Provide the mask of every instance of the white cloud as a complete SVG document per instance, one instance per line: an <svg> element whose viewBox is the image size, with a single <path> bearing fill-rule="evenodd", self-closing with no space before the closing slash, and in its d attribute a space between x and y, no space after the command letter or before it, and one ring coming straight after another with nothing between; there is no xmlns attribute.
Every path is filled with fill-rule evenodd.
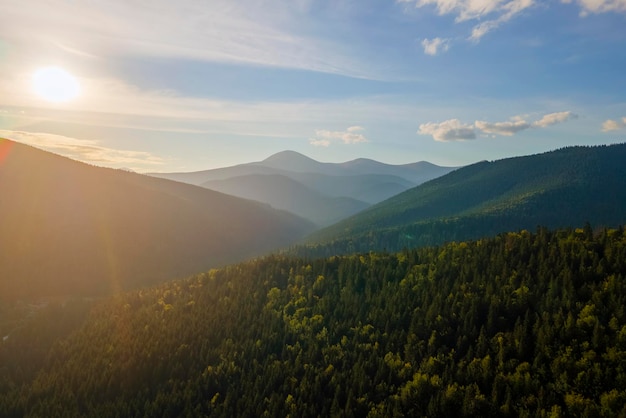
<svg viewBox="0 0 626 418"><path fill-rule="evenodd" d="M423 39L421 43L425 54L433 56L437 55L440 51L445 53L449 48L449 40L437 37L432 39Z"/></svg>
<svg viewBox="0 0 626 418"><path fill-rule="evenodd" d="M469 39L476 42L489 32L497 28L502 24L507 22L520 13L534 4L534 0L513 0L501 6L503 7L499 10L502 12L497 18L480 23L473 28Z"/></svg>
<svg viewBox="0 0 626 418"><path fill-rule="evenodd" d="M329 147L331 143L331 141L327 139L317 139L311 138L309 141L311 145L316 146L325 147Z"/></svg>
<svg viewBox="0 0 626 418"><path fill-rule="evenodd" d="M478 19L495 11L501 7L503 0L416 0L416 7L423 7L429 5L434 5L436 8L439 15L452 14L457 14L456 21L460 22L473 19ZM400 0L406 2L412 2L415 0Z"/></svg>
<svg viewBox="0 0 626 418"><path fill-rule="evenodd" d="M361 132L365 130L362 126L352 126L343 131L315 130L315 137L309 139L310 144L317 146L322 146L326 147L330 146L332 142L339 141L345 144L352 144L368 142L368 140Z"/></svg>
<svg viewBox="0 0 626 418"><path fill-rule="evenodd" d="M492 30L499 26L499 22L491 20L493 21L487 21L475 26L472 30L471 34L467 39L472 41L477 42L485 35Z"/></svg>
<svg viewBox="0 0 626 418"><path fill-rule="evenodd" d="M602 125L602 132L607 132L619 130L625 128L626 128L626 117L622 117L621 121L608 119L609 120L604 121Z"/></svg>
<svg viewBox="0 0 626 418"><path fill-rule="evenodd" d="M476 139L476 130L486 134L508 136L512 136L521 131L532 128L544 128L555 124L564 122L570 119L577 118L577 115L569 111L546 114L540 119L532 123L527 121L521 116L512 117L509 121L499 122L490 122L477 120L472 124L465 124L457 119L452 119L439 123L430 122L420 125L417 133L423 135L432 135L436 141L446 141Z"/></svg>
<svg viewBox="0 0 626 418"><path fill-rule="evenodd" d="M94 140L78 139L65 136L46 133L42 133L6 130L0 130L0 136L9 139L29 145L83 162L98 165L118 168L124 166L131 168L144 168L151 166L160 165L164 163L163 159L148 152L116 149L104 147Z"/></svg>
<svg viewBox="0 0 626 418"><path fill-rule="evenodd" d="M471 32L467 39L474 42L479 42L485 35L511 20L526 10L541 2L534 0L397 0L399 3L413 3L417 9L429 6L434 7L438 15L454 15L456 24L472 20L480 22L472 27ZM590 14L595 14L613 12L626 13L626 0L561 0L561 3L576 3L580 8L580 15L584 17ZM435 55L437 51L436 46L434 51L431 55ZM427 45L423 44L426 54Z"/></svg>
<svg viewBox="0 0 626 418"><path fill-rule="evenodd" d="M451 119L440 123L429 122L424 124L421 124L417 133L423 135L432 135L435 140L440 142L464 140L476 139L475 129L473 125L462 124L458 119Z"/></svg>
<svg viewBox="0 0 626 418"><path fill-rule="evenodd" d="M564 122L571 119L576 119L578 116L570 111L566 111L562 112L557 112L544 115L540 120L533 122L533 127L545 127Z"/></svg>
<svg viewBox="0 0 626 418"><path fill-rule="evenodd" d="M431 5L435 7L439 15L445 15L449 14L456 15L455 20L457 23L471 20L477 20L488 19L474 26L468 39L476 42L489 32L497 28L502 24L507 22L523 11L534 5L534 0L424 0L398 0L404 2L415 3L415 7L419 8Z"/></svg>
<svg viewBox="0 0 626 418"><path fill-rule="evenodd" d="M475 127L485 133L508 136L511 136L515 134L520 131L530 128L533 125L523 120L519 120L513 121L491 123L483 121L475 121Z"/></svg>
<svg viewBox="0 0 626 418"><path fill-rule="evenodd" d="M626 12L626 0L578 0L574 1L581 7L581 16L585 16L590 13L599 14L597 13L616 12ZM567 1L561 1L564 3L571 3L571 0Z"/></svg>

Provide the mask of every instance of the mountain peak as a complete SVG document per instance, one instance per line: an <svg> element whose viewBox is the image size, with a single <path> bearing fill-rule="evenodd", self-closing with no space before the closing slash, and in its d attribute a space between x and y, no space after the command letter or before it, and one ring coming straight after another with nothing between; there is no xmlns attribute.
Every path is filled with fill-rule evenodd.
<svg viewBox="0 0 626 418"><path fill-rule="evenodd" d="M319 169L321 163L295 151L289 150L284 151L272 155L259 163L262 166L297 172L305 172Z"/></svg>
<svg viewBox="0 0 626 418"><path fill-rule="evenodd" d="M294 160L296 159L308 161L316 161L298 152L291 150L285 150L274 154L262 161L263 162L281 161L288 160Z"/></svg>

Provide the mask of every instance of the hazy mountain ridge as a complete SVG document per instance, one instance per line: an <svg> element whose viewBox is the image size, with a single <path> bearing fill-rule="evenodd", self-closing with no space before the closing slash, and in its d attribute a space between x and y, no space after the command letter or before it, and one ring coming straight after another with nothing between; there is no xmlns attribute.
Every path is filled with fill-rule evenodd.
<svg viewBox="0 0 626 418"><path fill-rule="evenodd" d="M294 151L284 151L273 155L262 161L222 168L188 173L149 173L153 176L197 185L241 197L257 200L281 209L288 210L305 217L319 225L325 226L355 213L356 208L366 208L354 200L375 204L423 182L447 173L453 169L423 162L400 165L391 165L367 159L359 159L341 163L327 163L319 162ZM280 188L271 182L279 178L271 175L283 176L301 184L297 199L293 195L296 184L292 184L280 194ZM333 198L342 198L342 204L330 203L333 210L329 210L328 202L332 202ZM298 199L309 202L304 210L300 211L303 206L294 203ZM256 187L250 187L250 176L260 176L254 182ZM263 194L263 189L269 193Z"/></svg>
<svg viewBox="0 0 626 418"><path fill-rule="evenodd" d="M273 209L267 205L234 197L199 187L128 172L91 166L7 140L0 140L3 158L0 162L0 245L0 294L3 299L22 296L105 293L182 276L256 255L287 245L312 230L313 225L303 219L286 212Z"/></svg>
<svg viewBox="0 0 626 418"><path fill-rule="evenodd" d="M626 193L621 185L626 184L626 170L623 163L626 159L626 144L595 147L573 147L531 156L509 158L492 162L483 161L454 171L397 195L354 216L313 234L308 242L315 245L333 243L329 251L340 251L384 249L400 249L404 246L431 245L450 240L461 240L493 235L500 232L525 228L533 229L537 226L562 227L590 222L595 225L615 226L626 223Z"/></svg>
<svg viewBox="0 0 626 418"><path fill-rule="evenodd" d="M261 161L220 168L191 172L157 173L146 173L151 176L163 178L199 185L204 182L251 174L281 174L290 176L296 173L302 174L306 173L310 174L314 173L332 176L350 176L370 174L390 175L402 178L413 183L423 182L425 177L431 179L457 168L440 166L424 161L398 165L388 164L369 159L361 158L341 163L330 163L320 162L294 151L281 151Z"/></svg>
<svg viewBox="0 0 626 418"><path fill-rule="evenodd" d="M280 208L296 214L312 221L318 225L324 226L338 221L350 215L369 207L368 203L348 197L339 197L327 196L300 183L286 176L277 174L255 174L229 178L222 180L215 180L203 183L206 188L253 200L270 202L273 207Z"/></svg>

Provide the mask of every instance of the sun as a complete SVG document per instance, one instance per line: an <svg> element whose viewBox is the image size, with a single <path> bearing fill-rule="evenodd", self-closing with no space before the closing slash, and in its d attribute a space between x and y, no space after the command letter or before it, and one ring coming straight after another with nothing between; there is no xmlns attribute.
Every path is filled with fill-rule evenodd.
<svg viewBox="0 0 626 418"><path fill-rule="evenodd" d="M71 74L62 68L50 66L38 69L33 75L32 80L32 86L35 93L43 99L50 102L61 103L70 101L76 98L80 93L80 85L77 79Z"/></svg>

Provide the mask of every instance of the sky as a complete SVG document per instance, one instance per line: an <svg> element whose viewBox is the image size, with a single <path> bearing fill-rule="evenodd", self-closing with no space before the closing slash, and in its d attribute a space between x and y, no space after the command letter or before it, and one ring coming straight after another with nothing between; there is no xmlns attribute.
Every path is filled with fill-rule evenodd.
<svg viewBox="0 0 626 418"><path fill-rule="evenodd" d="M626 0L291 0L9 0L0 2L0 135L91 164L147 172L175 172L204 170L265 159L278 151L295 150L319 161L340 162L366 157L394 165L426 160L446 167L532 154L574 145L594 145L626 142ZM66 78L37 81L40 74L51 68ZM46 88L62 96L47 96Z"/></svg>

